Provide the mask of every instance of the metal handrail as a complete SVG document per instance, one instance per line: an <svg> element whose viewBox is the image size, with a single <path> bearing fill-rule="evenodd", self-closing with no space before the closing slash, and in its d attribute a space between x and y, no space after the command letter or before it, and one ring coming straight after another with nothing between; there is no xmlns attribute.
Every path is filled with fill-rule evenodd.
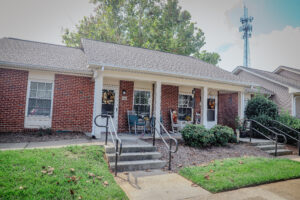
<svg viewBox="0 0 300 200"><path fill-rule="evenodd" d="M298 143L298 154L300 157L300 132L280 122L275 120L270 120L274 123L276 123L286 128L291 131L296 133L298 135L298 139L294 137L293 137L290 135L281 130L276 127L272 127L276 129L283 134L284 134L290 138L294 140Z"/></svg>
<svg viewBox="0 0 300 200"><path fill-rule="evenodd" d="M256 132L260 134L266 138L274 142L275 144L275 156L277 156L278 144L278 136L282 136L284 139L284 144L286 144L287 140L285 135L278 133L265 126L259 122L258 122L255 120L250 119L246 119L245 122L248 121L253 122L267 130L275 135L275 141L258 130L252 127L252 123L251 122L250 129L250 130L254 130ZM251 141L252 133L251 131L250 138L250 143Z"/></svg>
<svg viewBox="0 0 300 200"><path fill-rule="evenodd" d="M171 160L172 156L171 155L172 153L176 153L178 150L178 143L177 139L176 139L170 135L168 131L167 131L163 125L159 120L155 120L154 126L156 131L154 131L153 136L153 146L155 146L155 140L156 139L155 137L157 131L158 135L159 135L166 146L169 152L169 165L168 169L171 170ZM162 128L169 138L169 144L165 141L164 137L161 135L160 131L155 125L155 123L158 123L161 128L162 126ZM175 150L172 150L172 140L174 141L175 145Z"/></svg>
<svg viewBox="0 0 300 200"><path fill-rule="evenodd" d="M115 176L117 176L118 167L117 162L118 162L118 158L122 153L122 141L119 137L115 128L111 115L103 114L99 115L97 115L94 120L94 122L97 127L101 127L106 128L106 132L105 145L107 145L108 136L108 132L110 133L111 137L115 150ZM97 118L100 117L106 118L106 125L99 125L97 122ZM109 121L110 121L112 126L110 127L109 125ZM115 135L115 140L113 135ZM112 127L113 130L111 130L111 127Z"/></svg>

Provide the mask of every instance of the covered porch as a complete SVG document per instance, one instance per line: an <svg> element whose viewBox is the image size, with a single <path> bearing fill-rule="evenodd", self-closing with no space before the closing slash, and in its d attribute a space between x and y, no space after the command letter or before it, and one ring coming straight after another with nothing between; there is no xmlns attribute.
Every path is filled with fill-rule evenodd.
<svg viewBox="0 0 300 200"><path fill-rule="evenodd" d="M217 124L227 125L233 127L236 116L243 118L244 108L244 96L245 86L220 82L211 80L203 81L172 76L158 75L134 72L98 69L94 71L94 79L95 83L94 94L94 103L93 118L100 114L108 114L112 116L115 128L120 133L127 133L129 132L127 111L133 111L149 120L152 116L157 119L161 119L165 127L168 131L172 131L172 123L170 111L175 111L177 114L177 123L184 125L190 123L202 123L206 128L210 128ZM93 129L92 134L97 137L101 137L100 132L105 131L93 124Z"/></svg>

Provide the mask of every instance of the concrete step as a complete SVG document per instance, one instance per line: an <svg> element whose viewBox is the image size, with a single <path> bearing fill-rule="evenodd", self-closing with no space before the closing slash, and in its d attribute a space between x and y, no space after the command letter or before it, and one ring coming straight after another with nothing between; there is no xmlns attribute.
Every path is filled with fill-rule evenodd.
<svg viewBox="0 0 300 200"><path fill-rule="evenodd" d="M161 158L161 154L158 152L135 152L131 153L122 153L121 156L118 157L118 161L126 161L143 160L148 160L157 159ZM115 153L109 153L111 154L106 154L107 158L109 162L114 162L115 160Z"/></svg>
<svg viewBox="0 0 300 200"><path fill-rule="evenodd" d="M271 145L261 145L257 146L258 148L265 151L270 150L275 150L275 145L273 144ZM283 149L286 147L283 145L279 145L278 144L277 149Z"/></svg>
<svg viewBox="0 0 300 200"><path fill-rule="evenodd" d="M156 147L149 145L127 145L122 147L122 153L139 152L152 152L156 151ZM115 153L115 149L114 146L105 146L105 150L107 154L114 153Z"/></svg>
<svg viewBox="0 0 300 200"><path fill-rule="evenodd" d="M251 143L251 145L255 146L259 146L270 145L274 144L273 141L268 140L264 139L260 139L252 138ZM250 143L250 139L248 138L240 138L240 140L241 142Z"/></svg>
<svg viewBox="0 0 300 200"><path fill-rule="evenodd" d="M288 155L290 155L294 153L290 150L286 149L278 149L277 154L277 156ZM270 154L271 155L275 155L275 150L267 150L269 151L264 151Z"/></svg>
<svg viewBox="0 0 300 200"><path fill-rule="evenodd" d="M146 160L128 161L122 161L118 162L118 172L127 171L148 170L149 169L159 169L163 168L166 164L168 162L161 160L157 160L157 159L155 160ZM112 171L115 171L115 162L110 162L110 167Z"/></svg>

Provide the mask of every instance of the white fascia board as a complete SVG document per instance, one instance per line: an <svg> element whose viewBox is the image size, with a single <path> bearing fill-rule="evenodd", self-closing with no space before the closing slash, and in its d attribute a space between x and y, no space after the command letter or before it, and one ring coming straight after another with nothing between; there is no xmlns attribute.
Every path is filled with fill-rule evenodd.
<svg viewBox="0 0 300 200"><path fill-rule="evenodd" d="M300 74L300 72L286 67L284 66L280 66L274 70L274 71L272 72L277 74L282 71L285 70L293 73Z"/></svg>
<svg viewBox="0 0 300 200"><path fill-rule="evenodd" d="M149 71L149 70L143 68L139 69L132 69L126 66L118 66L109 64L101 63L90 63L89 66L89 68L91 68L95 69L100 67L104 67L111 70L115 70L117 69L124 70L132 72L140 72L152 74L156 74L176 77L183 78L185 78L197 80L204 80L213 82L226 83L240 86L249 87L253 85L253 84L242 82L225 80L223 79L214 78L202 76L192 76L188 74L180 74L172 72L167 72L159 70L153 70ZM259 86L257 85L255 84L255 86Z"/></svg>

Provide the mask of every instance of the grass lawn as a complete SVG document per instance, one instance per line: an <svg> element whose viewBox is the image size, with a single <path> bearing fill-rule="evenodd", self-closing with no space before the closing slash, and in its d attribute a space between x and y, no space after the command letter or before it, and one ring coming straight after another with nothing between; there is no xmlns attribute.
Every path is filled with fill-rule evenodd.
<svg viewBox="0 0 300 200"><path fill-rule="evenodd" d="M289 179L296 178L300 177L300 163L286 159L271 158L245 157L243 158L232 158L221 160L216 160L205 166L198 166L188 167L181 169L179 173L183 176L195 183L208 190L212 192L219 192L228 190L235 189L247 186L252 186L276 181Z"/></svg>
<svg viewBox="0 0 300 200"><path fill-rule="evenodd" d="M70 147L50 149L19 150L9 151L0 151L0 199L63 199L128 199L126 195L116 183L112 175L109 171L108 166L103 157L104 152L104 148L99 146L70 146Z"/></svg>

